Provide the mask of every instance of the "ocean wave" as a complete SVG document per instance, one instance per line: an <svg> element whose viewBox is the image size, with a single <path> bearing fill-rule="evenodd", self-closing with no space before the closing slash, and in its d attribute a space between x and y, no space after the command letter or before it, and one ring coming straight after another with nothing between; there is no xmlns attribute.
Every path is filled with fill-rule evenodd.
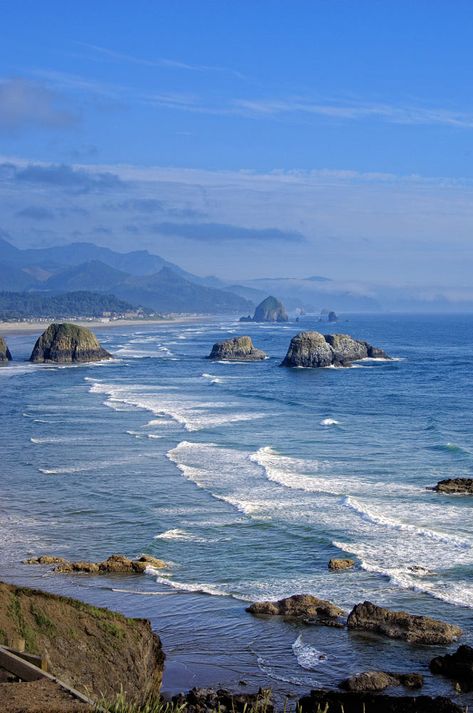
<svg viewBox="0 0 473 713"><path fill-rule="evenodd" d="M340 423L339 421L332 418L325 418L320 421L320 425L325 426L339 425Z"/></svg>
<svg viewBox="0 0 473 713"><path fill-rule="evenodd" d="M309 671L318 668L320 664L327 660L328 656L311 645L303 643L302 634L300 634L292 645L292 650L301 668Z"/></svg>
<svg viewBox="0 0 473 713"><path fill-rule="evenodd" d="M39 445L67 443L74 443L80 440L84 440L83 437L74 436L72 437L31 437L30 442L34 444Z"/></svg>
<svg viewBox="0 0 473 713"><path fill-rule="evenodd" d="M159 572L161 571L148 566L145 570L146 574L153 576L156 582L163 585L168 586L177 591L208 595L213 596L232 596L232 595L214 585L206 583L186 583L174 581L172 579L163 576Z"/></svg>
<svg viewBox="0 0 473 713"><path fill-rule="evenodd" d="M212 384L216 384L223 383L223 379L214 375L206 373L202 373L202 377L207 380Z"/></svg>
<svg viewBox="0 0 473 713"><path fill-rule="evenodd" d="M215 542L218 540L202 537L194 534L185 530L177 528L173 529L169 529L164 532L154 536L154 539L188 541L203 543Z"/></svg>

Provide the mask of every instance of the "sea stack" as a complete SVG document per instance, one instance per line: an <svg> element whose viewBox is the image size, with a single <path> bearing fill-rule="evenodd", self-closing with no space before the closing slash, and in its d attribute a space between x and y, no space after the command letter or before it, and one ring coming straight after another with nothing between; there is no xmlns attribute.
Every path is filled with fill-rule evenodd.
<svg viewBox="0 0 473 713"><path fill-rule="evenodd" d="M349 366L355 361L365 358L378 358L389 359L390 357L381 349L374 347L367 342L355 339L349 335L340 334L326 335L315 332L301 332L292 338L288 351L281 365L288 367L302 367L311 368L333 366Z"/></svg>
<svg viewBox="0 0 473 713"><path fill-rule="evenodd" d="M89 329L68 323L52 323L38 339L31 354L30 361L36 363L84 363L113 358L112 355L102 348L96 337Z"/></svg>
<svg viewBox="0 0 473 713"><path fill-rule="evenodd" d="M12 360L12 356L8 348L4 339L0 336L0 364L2 363L6 363Z"/></svg>
<svg viewBox="0 0 473 713"><path fill-rule="evenodd" d="M220 342L214 344L211 352L208 358L213 360L234 361L257 361L266 359L267 355L261 350L254 347L252 340L249 336L242 336Z"/></svg>
<svg viewBox="0 0 473 713"><path fill-rule="evenodd" d="M239 321L246 322L275 322L279 323L288 321L288 316L284 305L276 298L272 296L269 296L256 307L253 317L242 317Z"/></svg>

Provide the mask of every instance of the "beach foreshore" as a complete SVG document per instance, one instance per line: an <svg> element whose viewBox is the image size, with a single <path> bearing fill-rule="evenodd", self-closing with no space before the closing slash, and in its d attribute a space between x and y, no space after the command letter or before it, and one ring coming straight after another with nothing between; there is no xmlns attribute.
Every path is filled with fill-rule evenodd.
<svg viewBox="0 0 473 713"><path fill-rule="evenodd" d="M66 321L76 325L94 329L120 328L134 326L167 326L174 323L185 323L201 321L209 317L205 315L184 315L163 319L148 320L144 319L125 319L104 321L100 320L78 320L72 319L56 321ZM18 334L40 332L44 330L54 319L41 321L33 322L0 322L0 333L9 334Z"/></svg>

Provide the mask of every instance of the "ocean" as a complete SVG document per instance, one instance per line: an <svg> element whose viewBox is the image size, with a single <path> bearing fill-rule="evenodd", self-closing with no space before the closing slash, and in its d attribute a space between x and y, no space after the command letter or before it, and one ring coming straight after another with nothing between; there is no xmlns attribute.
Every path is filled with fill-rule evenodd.
<svg viewBox="0 0 473 713"><path fill-rule="evenodd" d="M254 618L244 610L248 602L309 592L349 609L364 600L457 623L465 630L461 642L473 644L473 526L471 497L441 495L427 489L441 479L473 474L473 351L473 316L349 315L336 325L319 324L309 317L286 324L242 324L228 319L95 330L102 343L115 357L113 361L81 366L39 366L26 363L37 334L9 336L8 343L16 361L0 370L3 427L1 433L0 571L2 580L38 587L150 619L162 639L167 657L164 690L172 693L200 684L243 689L269 685L282 694L300 695L313 687L334 686L350 673L376 669L425 672L425 693L455 694L449 682L428 673L428 661L446 647L420 647L344 630ZM279 366L294 333L307 329L347 333L387 350L394 361L363 360L351 368L287 369ZM43 568L21 565L25 557L49 552L72 559L98 560L117 552L134 555L146 552L168 561L171 567L139 577L56 575ZM259 363L214 363L205 359L215 341L246 333L270 358ZM348 556L357 560L352 571L328 572L328 559Z"/></svg>

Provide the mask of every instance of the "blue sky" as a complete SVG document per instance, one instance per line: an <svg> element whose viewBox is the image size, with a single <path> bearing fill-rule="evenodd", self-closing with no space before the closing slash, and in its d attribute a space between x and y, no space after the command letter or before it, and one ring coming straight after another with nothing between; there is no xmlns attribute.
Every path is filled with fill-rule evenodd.
<svg viewBox="0 0 473 713"><path fill-rule="evenodd" d="M459 0L392 0L353 2L335 0L143 1L22 2L3 4L0 58L0 186L1 228L16 245L42 245L86 239L123 250L144 246L201 274L214 273L231 278L283 274L326 274L337 279L468 287L473 255L473 97L471 93L473 4Z"/></svg>

